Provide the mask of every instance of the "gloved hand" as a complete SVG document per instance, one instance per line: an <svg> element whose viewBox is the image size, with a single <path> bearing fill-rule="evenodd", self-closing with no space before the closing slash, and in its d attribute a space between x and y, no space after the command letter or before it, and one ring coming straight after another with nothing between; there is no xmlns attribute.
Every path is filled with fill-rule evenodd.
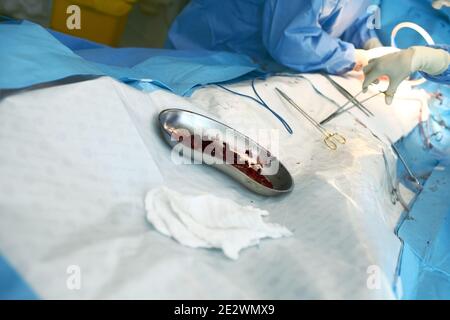
<svg viewBox="0 0 450 320"><path fill-rule="evenodd" d="M353 69L355 71L360 71L368 64L369 60L366 50L360 49L355 49L355 65Z"/></svg>
<svg viewBox="0 0 450 320"><path fill-rule="evenodd" d="M364 49L355 49L355 65L353 69L355 71L360 71L367 65L369 61L369 57L368 50L378 47L381 47L382 45L379 39L375 37L370 39L364 44Z"/></svg>
<svg viewBox="0 0 450 320"><path fill-rule="evenodd" d="M433 75L438 75L447 70L450 62L450 54L445 50L419 46L415 46L398 52L389 54L376 59L371 60L368 65L364 68L365 79L363 85L364 92L367 91L368 86L381 76L385 75L389 77L389 86L385 94L386 103L389 105L392 103L393 97L400 83L408 77L412 72L421 71Z"/></svg>
<svg viewBox="0 0 450 320"><path fill-rule="evenodd" d="M433 8L434 8L438 10L440 10L443 6L450 7L450 0L434 0L432 4Z"/></svg>

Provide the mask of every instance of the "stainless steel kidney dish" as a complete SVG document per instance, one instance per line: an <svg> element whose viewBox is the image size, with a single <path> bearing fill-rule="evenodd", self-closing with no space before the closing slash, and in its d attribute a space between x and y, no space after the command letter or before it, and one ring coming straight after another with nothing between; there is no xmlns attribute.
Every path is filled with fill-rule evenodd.
<svg viewBox="0 0 450 320"><path fill-rule="evenodd" d="M215 120L197 113L180 109L166 109L159 114L159 123L165 139L172 148L172 160L177 161L181 158L189 159L190 163L205 164L215 167L256 193L267 196L274 196L290 192L293 187L292 177L283 164L267 150L248 137L228 126Z"/></svg>

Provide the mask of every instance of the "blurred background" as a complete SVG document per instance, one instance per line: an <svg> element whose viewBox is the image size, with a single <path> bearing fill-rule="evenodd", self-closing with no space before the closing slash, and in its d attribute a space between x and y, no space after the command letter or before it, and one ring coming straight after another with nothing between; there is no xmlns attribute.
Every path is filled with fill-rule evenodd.
<svg viewBox="0 0 450 320"><path fill-rule="evenodd" d="M190 0L0 0L0 15L20 19L26 19L40 24L45 27L86 39L116 47L148 47L159 48L163 47L170 24ZM66 23L68 17L67 8L71 5L77 5L81 10L81 30L68 30Z"/></svg>

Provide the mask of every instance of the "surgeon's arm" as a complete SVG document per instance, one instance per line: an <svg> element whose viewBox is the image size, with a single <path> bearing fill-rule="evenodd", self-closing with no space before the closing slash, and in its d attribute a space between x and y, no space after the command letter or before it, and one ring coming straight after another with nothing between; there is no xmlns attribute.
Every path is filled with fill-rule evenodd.
<svg viewBox="0 0 450 320"><path fill-rule="evenodd" d="M265 3L263 19L263 42L266 48L271 55L277 62L300 72L308 72L322 70L332 74L341 74L346 72L352 70L355 64L355 49L353 45L331 36L323 30L318 21L322 5L322 1L307 0L267 0Z"/></svg>
<svg viewBox="0 0 450 320"><path fill-rule="evenodd" d="M436 49L441 49L447 51L447 69L441 73L436 75L433 75L428 73L424 71L421 71L421 74L427 79L431 81L442 83L450 85L450 45L437 45L433 46L429 46Z"/></svg>

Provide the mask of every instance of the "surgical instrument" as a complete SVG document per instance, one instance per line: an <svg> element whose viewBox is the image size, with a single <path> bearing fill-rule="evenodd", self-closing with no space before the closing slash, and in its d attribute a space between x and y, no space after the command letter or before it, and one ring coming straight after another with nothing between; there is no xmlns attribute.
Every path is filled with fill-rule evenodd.
<svg viewBox="0 0 450 320"><path fill-rule="evenodd" d="M347 139L338 133L330 133L321 125L293 101L289 96L279 89L275 88L276 91L289 103L294 107L309 121L324 135L324 142L328 148L332 150L336 150L337 146L336 142L341 144L345 144Z"/></svg>
<svg viewBox="0 0 450 320"><path fill-rule="evenodd" d="M410 168L406 162L406 161L399 151L398 149L389 137L387 137L388 140L391 145L392 149L402 163L406 170L408 174L413 181L417 186L419 190L422 190L423 188L420 182L416 176L415 176Z"/></svg>
<svg viewBox="0 0 450 320"><path fill-rule="evenodd" d="M355 107L355 105L350 106L346 108L345 108L349 103L350 105L350 101L347 101L347 102L320 122L321 125L323 125L340 115L345 112L346 112ZM381 91L361 101L361 103L367 102L368 101L382 93ZM361 90L356 96L355 94L355 98L358 96L363 92Z"/></svg>
<svg viewBox="0 0 450 320"><path fill-rule="evenodd" d="M405 210L407 212L411 211L410 210L407 203L406 203L402 197L398 188L398 183L396 188L394 181L394 180L391 174L390 168L388 164L388 162L384 149L382 151L385 167L387 172L388 180L390 189L391 203L395 205L397 202L401 202L400 203Z"/></svg>
<svg viewBox="0 0 450 320"><path fill-rule="evenodd" d="M278 73L280 74L275 74L275 76L287 77L291 77L307 81L311 86L316 93L323 98L327 100L334 105L339 108L340 106L336 101L326 95L322 92L320 90L310 79L302 75L298 74L293 74L295 75L283 73Z"/></svg>
<svg viewBox="0 0 450 320"><path fill-rule="evenodd" d="M251 84L252 89L254 93L257 98L252 97L248 95L237 92L219 84L215 84L219 87L229 92L237 95L243 97L247 98L252 100L272 113L284 126L288 132L289 134L293 134L293 131L287 122L278 114L268 106L268 105L261 97L258 93L255 87L255 79L252 79Z"/></svg>
<svg viewBox="0 0 450 320"><path fill-rule="evenodd" d="M358 101L354 96L338 83L329 76L328 74L322 73L322 76L324 76L339 92L351 102L362 112L367 116L374 116L374 114Z"/></svg>
<svg viewBox="0 0 450 320"><path fill-rule="evenodd" d="M337 107L339 108L332 113L326 118L319 123L322 124L322 125L331 120L335 117L339 115L342 110L348 105L352 102L349 99L344 105ZM357 93L354 97L355 97L355 100L363 91L362 89L361 91Z"/></svg>

